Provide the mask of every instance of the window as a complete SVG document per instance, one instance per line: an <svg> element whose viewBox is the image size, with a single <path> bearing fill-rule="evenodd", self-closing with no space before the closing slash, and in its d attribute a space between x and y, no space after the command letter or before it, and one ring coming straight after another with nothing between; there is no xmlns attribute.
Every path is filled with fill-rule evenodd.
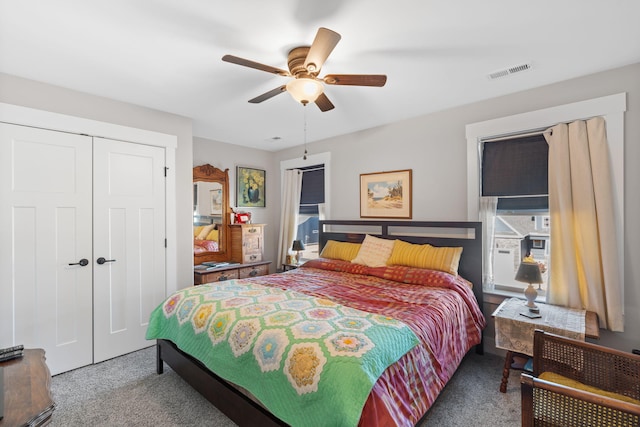
<svg viewBox="0 0 640 427"><path fill-rule="evenodd" d="M303 185L305 188L301 191L306 197L311 179L306 179L311 177L310 173L319 166L322 168L322 173L324 180L322 183L322 197L323 203L316 201L317 209L317 214L300 213L299 216L302 221L310 216L315 216L318 220L332 217L330 204L331 198L331 185L330 181L331 173L331 153L329 152L307 154L307 159L300 157L280 161L280 169L282 174L289 169L298 169L303 171ZM309 237L309 248L300 254L303 259L309 259L318 257L318 244L313 242L314 235L316 242L319 236L317 232L314 233L313 224L309 224L311 229L311 233L301 232L299 239L305 242L307 234ZM314 203L305 197L303 200L305 205ZM318 230L317 224L314 230ZM309 210L309 207L304 208Z"/></svg>
<svg viewBox="0 0 640 427"><path fill-rule="evenodd" d="M531 256L541 267L543 282L539 289L546 290L548 274L550 238L549 231L548 183L548 145L542 133L482 141L481 174L481 196L497 197L497 205L493 240L494 244L492 262L493 275L492 280L495 289L522 291L527 285L515 280L516 271L522 259Z"/></svg>
<svg viewBox="0 0 640 427"><path fill-rule="evenodd" d="M543 216L542 219L542 228L545 229L549 229L550 225L550 217L548 216Z"/></svg>
<svg viewBox="0 0 640 427"><path fill-rule="evenodd" d="M319 228L318 223L325 200L325 172L324 163L311 166L298 168L303 172L298 228L297 233L297 239L302 241L305 245L305 249L301 254L301 259L313 259L319 256L318 250L319 236L318 232Z"/></svg>
<svg viewBox="0 0 640 427"><path fill-rule="evenodd" d="M607 128L607 136L610 147L616 204L616 222L619 227L619 236L624 236L624 155L624 114L627 109L626 102L627 93L618 93L597 98L555 106L474 123L470 123L465 126L467 145L467 219L475 221L482 217L479 202L481 183L479 141L486 140L497 135L509 135L529 129L546 129L558 123L567 122L597 116L605 117ZM618 253L620 257L619 274L624 283L624 238L618 238ZM492 287L485 276L484 283L487 287L486 291L491 291ZM485 274L488 270L486 264L489 257L483 257ZM549 218L542 217L543 222L547 221L546 227L549 231ZM486 247L484 254L490 253Z"/></svg>

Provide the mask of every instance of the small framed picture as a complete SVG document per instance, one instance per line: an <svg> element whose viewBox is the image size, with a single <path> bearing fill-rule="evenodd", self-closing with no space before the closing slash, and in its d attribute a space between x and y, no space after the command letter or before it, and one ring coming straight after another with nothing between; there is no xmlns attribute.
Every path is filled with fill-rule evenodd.
<svg viewBox="0 0 640 427"><path fill-rule="evenodd" d="M236 171L236 179L237 183L236 188L236 205L239 207L265 207L265 171L263 170L237 166Z"/></svg>
<svg viewBox="0 0 640 427"><path fill-rule="evenodd" d="M412 169L387 172L383 172L360 174L360 218L381 218L412 219Z"/></svg>

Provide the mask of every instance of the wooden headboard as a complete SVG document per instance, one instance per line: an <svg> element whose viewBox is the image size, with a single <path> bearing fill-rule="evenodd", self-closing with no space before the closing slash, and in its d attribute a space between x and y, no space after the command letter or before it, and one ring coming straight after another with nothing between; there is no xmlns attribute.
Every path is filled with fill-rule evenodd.
<svg viewBox="0 0 640 427"><path fill-rule="evenodd" d="M366 234L388 239L398 239L417 244L430 244L434 246L463 247L462 253L458 270L460 276L473 283L474 293L481 309L483 308L482 273L482 228L480 222L409 221L375 221L353 220L324 220L319 222L319 251L321 251L328 240L332 240L359 243L363 241Z"/></svg>

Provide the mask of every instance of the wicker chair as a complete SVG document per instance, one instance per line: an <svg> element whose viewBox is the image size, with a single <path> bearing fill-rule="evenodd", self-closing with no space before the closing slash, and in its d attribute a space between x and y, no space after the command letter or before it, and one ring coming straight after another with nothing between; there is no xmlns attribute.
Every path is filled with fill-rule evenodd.
<svg viewBox="0 0 640 427"><path fill-rule="evenodd" d="M536 330L534 336L533 376L521 373L522 426L640 426L640 356L581 341L571 339ZM561 382L566 384L566 379L577 381L580 388L543 379L548 373L556 373L566 378ZM598 390L585 391L585 389L593 386Z"/></svg>

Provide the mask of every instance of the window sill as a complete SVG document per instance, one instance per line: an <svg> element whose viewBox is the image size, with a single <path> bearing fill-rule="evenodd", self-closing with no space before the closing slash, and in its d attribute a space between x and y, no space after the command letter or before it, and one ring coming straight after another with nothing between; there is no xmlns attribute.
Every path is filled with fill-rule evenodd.
<svg viewBox="0 0 640 427"><path fill-rule="evenodd" d="M513 291L501 289L497 289L492 285L486 285L486 283L483 287L483 294L486 300L495 300L499 299L501 301L502 299L515 297L516 298L525 299L524 290L520 291ZM537 302L544 303L546 302L546 292L537 297L535 301Z"/></svg>

